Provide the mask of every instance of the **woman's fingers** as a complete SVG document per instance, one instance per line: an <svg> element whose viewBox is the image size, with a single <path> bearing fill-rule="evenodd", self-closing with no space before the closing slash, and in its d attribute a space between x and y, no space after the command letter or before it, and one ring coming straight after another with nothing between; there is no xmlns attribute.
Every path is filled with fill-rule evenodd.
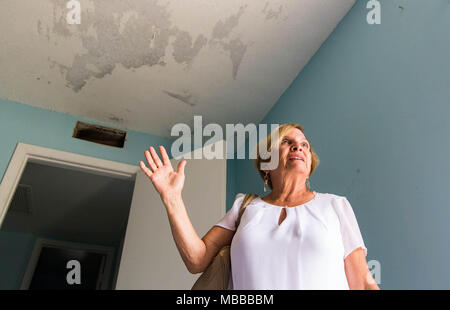
<svg viewBox="0 0 450 310"><path fill-rule="evenodd" d="M144 162L142 161L140 161L139 164L142 171L150 178L153 173L152 172L149 168L146 167Z"/></svg>
<svg viewBox="0 0 450 310"><path fill-rule="evenodd" d="M170 160L164 147L162 146L159 147L159 148L163 161L164 165L171 165Z"/></svg>
<svg viewBox="0 0 450 310"><path fill-rule="evenodd" d="M140 161L140 166L144 171L145 173L144 166L148 171L146 172L154 173L159 168L163 167L164 165L172 167L170 161L170 160L164 147L160 146L159 148L164 164L161 161L154 147L149 147L149 150L146 150L144 153L150 169L147 168L143 162L142 161L142 165Z"/></svg>
<svg viewBox="0 0 450 310"><path fill-rule="evenodd" d="M163 165L161 161L154 148L152 147L148 148L150 149L150 153L152 158L154 162L158 168L162 167Z"/></svg>
<svg viewBox="0 0 450 310"><path fill-rule="evenodd" d="M152 172L156 171L157 167L154 162L151 156L149 151L146 150L144 153L149 166Z"/></svg>
<svg viewBox="0 0 450 310"><path fill-rule="evenodd" d="M182 160L178 165L177 172L183 174L184 174L184 169L186 165L186 160Z"/></svg>

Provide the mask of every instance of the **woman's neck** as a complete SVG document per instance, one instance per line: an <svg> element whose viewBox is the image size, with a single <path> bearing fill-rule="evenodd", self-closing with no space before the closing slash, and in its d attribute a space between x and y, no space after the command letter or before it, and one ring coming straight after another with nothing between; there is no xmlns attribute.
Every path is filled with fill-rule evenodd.
<svg viewBox="0 0 450 310"><path fill-rule="evenodd" d="M280 182L272 182L273 189L271 193L264 198L274 202L279 202L287 204L295 204L304 200L310 199L312 191L310 191L306 188L305 181L306 183L306 178L296 176L295 178L285 178Z"/></svg>

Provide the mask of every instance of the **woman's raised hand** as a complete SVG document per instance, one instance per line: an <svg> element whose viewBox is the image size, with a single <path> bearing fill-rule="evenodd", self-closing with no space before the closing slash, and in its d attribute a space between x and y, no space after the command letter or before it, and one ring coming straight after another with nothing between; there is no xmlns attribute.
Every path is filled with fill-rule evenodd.
<svg viewBox="0 0 450 310"><path fill-rule="evenodd" d="M186 164L186 160L182 160L178 165L177 171L174 171L169 158L163 145L158 147L162 157L162 163L154 148L152 147L145 151L145 156L149 166L148 169L143 161L139 162L140 167L152 182L155 188L160 195L163 201L170 198L177 198L181 197L181 194L184 184L185 177L184 170Z"/></svg>

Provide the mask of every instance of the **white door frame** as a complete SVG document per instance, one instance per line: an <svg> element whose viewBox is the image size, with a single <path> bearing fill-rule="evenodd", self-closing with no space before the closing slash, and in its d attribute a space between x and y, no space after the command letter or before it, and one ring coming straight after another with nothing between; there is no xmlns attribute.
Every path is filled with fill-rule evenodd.
<svg viewBox="0 0 450 310"><path fill-rule="evenodd" d="M9 206L27 163L30 162L39 163L51 166L71 169L81 171L86 171L100 175L110 176L123 179L135 180L139 167L117 162L68 152L37 146L19 142L17 145L0 185L0 227L1 227Z"/></svg>

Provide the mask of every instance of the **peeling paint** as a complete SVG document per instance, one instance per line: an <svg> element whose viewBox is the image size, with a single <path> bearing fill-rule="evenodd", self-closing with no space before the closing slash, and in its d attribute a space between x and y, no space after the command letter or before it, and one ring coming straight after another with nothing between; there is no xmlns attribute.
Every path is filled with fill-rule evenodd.
<svg viewBox="0 0 450 310"><path fill-rule="evenodd" d="M152 28L152 36L150 42L150 48L154 48L155 47L155 43L157 36L161 35L160 34L160 30L153 25Z"/></svg>
<svg viewBox="0 0 450 310"><path fill-rule="evenodd" d="M54 61L49 58L48 59L48 60L50 68L54 68L56 65L59 68L60 72L61 76L62 75L66 74L69 70L70 69L66 66L60 64L55 61Z"/></svg>
<svg viewBox="0 0 450 310"><path fill-rule="evenodd" d="M181 31L175 28L173 31L176 37L175 41L173 43L173 56L176 62L181 63L190 63L197 55L202 47L207 43L207 38L200 34L192 45L192 38L189 33L185 31Z"/></svg>
<svg viewBox="0 0 450 310"><path fill-rule="evenodd" d="M65 10L66 6L65 1L59 0L51 0L54 4L53 11L53 33L60 35L64 37L70 37L72 34L70 30L67 25Z"/></svg>
<svg viewBox="0 0 450 310"><path fill-rule="evenodd" d="M266 14L266 19L268 20L273 18L277 20L280 15L282 11L283 6L281 5L278 10L279 11L275 11L270 9Z"/></svg>
<svg viewBox="0 0 450 310"><path fill-rule="evenodd" d="M247 47L241 40L240 38L235 38L227 42L222 40L227 37L228 37L234 28L239 24L239 20L244 12L247 5L240 7L239 11L235 14L230 16L224 21L220 21L214 26L210 42L211 45L218 45L222 47L225 51L229 52L232 65L232 75L233 79L236 79L237 73L241 62L244 55L246 51Z"/></svg>
<svg viewBox="0 0 450 310"><path fill-rule="evenodd" d="M193 98L192 94L188 91L187 90L183 91L184 95L176 94L176 93L165 90L161 90L165 93L171 97L179 100L193 107L195 106L195 101Z"/></svg>
<svg viewBox="0 0 450 310"><path fill-rule="evenodd" d="M202 49L208 42L208 38L201 34L194 37L189 33L172 25L168 5L160 5L157 0L97 0L92 2L94 9L82 11L82 23L76 26L68 25L65 19L65 0L50 0L53 4L53 24L52 33L65 37L77 36L81 41L82 45L87 52L76 54L70 65L60 64L55 61L50 62L51 67L58 65L65 78L67 83L75 92L79 92L92 77L100 79L113 72L117 65L121 64L124 68L132 70L145 66L165 66L166 49L172 41L172 56L176 63L190 65ZM213 28L210 44L220 47L229 53L232 64L232 76L235 80L239 67L248 46L238 38L231 38L226 41L222 41L231 35L232 31L237 25L247 6L240 6L239 11L225 19L217 22ZM195 104L189 96L166 92L171 96L191 105ZM169 39L174 36L174 40Z"/></svg>
<svg viewBox="0 0 450 310"><path fill-rule="evenodd" d="M40 20L38 20L37 26L37 30L38 34L41 34L42 28L42 24Z"/></svg>
<svg viewBox="0 0 450 310"><path fill-rule="evenodd" d="M233 67L232 68L232 75L233 79L236 79L237 73L242 60L245 53L248 45L246 45L238 38L233 40L228 43L222 43L223 48L228 51L229 51Z"/></svg>
<svg viewBox="0 0 450 310"><path fill-rule="evenodd" d="M76 92L80 91L91 77L102 78L106 75L112 73L118 63L128 69L137 68L143 66L149 66L158 65L164 56L166 48L169 42L169 37L171 30L170 16L167 12L167 8L157 4L157 0L97 0L92 4L96 7L94 11L82 11L83 21L78 28L83 47L89 52L82 54L78 54L74 57L72 65L68 69L65 78L72 89ZM57 16L55 8L54 25L54 32L60 35L70 34L67 23L63 22L63 12L58 13L62 16ZM96 33L96 37L86 34L90 26ZM95 65L97 71L87 69L89 65ZM60 6L63 1L53 0L56 8L56 2ZM157 37L152 30L156 28L159 30ZM149 42L154 38L151 49Z"/></svg>
<svg viewBox="0 0 450 310"><path fill-rule="evenodd" d="M244 12L246 6L241 6L238 13L230 16L224 22L220 21L217 22L213 29L211 38L214 40L215 39L220 40L228 36L233 29L234 28L238 25L240 17L241 17Z"/></svg>
<svg viewBox="0 0 450 310"><path fill-rule="evenodd" d="M122 16L118 14L116 15L119 15L120 26L119 27L119 32L121 35L131 17L138 18L137 12L125 12Z"/></svg>
<svg viewBox="0 0 450 310"><path fill-rule="evenodd" d="M278 11L272 10L273 9L268 9L269 2L266 2L264 9L263 8L262 12L265 13L265 18L268 20L274 18L274 19L278 19L282 11L283 7L283 5L280 5L278 9Z"/></svg>

